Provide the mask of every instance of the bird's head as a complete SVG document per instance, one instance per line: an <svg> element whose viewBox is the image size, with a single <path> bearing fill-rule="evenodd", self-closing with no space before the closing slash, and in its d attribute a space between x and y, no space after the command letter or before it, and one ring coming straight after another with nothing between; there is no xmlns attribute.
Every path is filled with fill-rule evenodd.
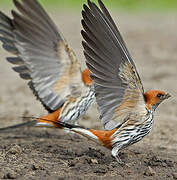
<svg viewBox="0 0 177 180"><path fill-rule="evenodd" d="M167 93L163 92L165 91L157 90L151 90L147 91L144 95L144 97L146 102L146 106L150 111L150 109L155 110L161 102L170 97L171 97L171 95Z"/></svg>

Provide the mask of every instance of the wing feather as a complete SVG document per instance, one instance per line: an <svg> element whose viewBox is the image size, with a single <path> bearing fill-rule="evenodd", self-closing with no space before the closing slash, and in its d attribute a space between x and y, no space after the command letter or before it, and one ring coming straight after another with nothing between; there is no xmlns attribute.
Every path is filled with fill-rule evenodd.
<svg viewBox="0 0 177 180"><path fill-rule="evenodd" d="M72 96L73 86L75 87L75 91L80 92L83 86L80 69L80 66L74 54L68 45L66 41L44 9L40 5L37 0L13 0L14 3L18 11L12 10L12 19L5 15L4 13L0 12L0 40L3 44L3 48L17 57L8 57L7 61L17 66L12 69L17 72L18 72L21 78L29 80L29 86L37 97L48 111L54 111L60 107L68 98L70 96Z"/></svg>
<svg viewBox="0 0 177 180"><path fill-rule="evenodd" d="M100 6L100 9L93 3L89 0L88 1L88 7L84 4L82 14L83 18L82 23L84 30L82 33L84 40L83 44L85 57L86 57L86 63L91 72L91 78L93 79L95 91L96 98L99 108L101 121L105 129L112 129L118 126L127 120L131 113L137 113L141 112L146 113L144 98L144 89L134 63L131 57L120 33L108 11L101 0L97 0Z"/></svg>

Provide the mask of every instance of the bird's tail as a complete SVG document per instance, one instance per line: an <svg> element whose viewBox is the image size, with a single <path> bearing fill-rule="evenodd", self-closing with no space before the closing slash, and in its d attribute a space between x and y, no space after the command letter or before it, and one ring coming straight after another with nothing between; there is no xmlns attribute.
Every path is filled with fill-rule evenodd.
<svg viewBox="0 0 177 180"><path fill-rule="evenodd" d="M8 131L14 129L27 126L33 126L38 122L36 120L32 120L32 121L22 123L10 126L2 128L0 128L0 132Z"/></svg>
<svg viewBox="0 0 177 180"><path fill-rule="evenodd" d="M60 125L59 117L61 108L60 108L54 112L47 115L48 116L39 117L41 118L29 117L24 117L32 120L27 122L26 122L10 126L2 128L0 128L0 132L8 131L14 129L24 127L29 127L33 126L40 127L51 127L63 129L63 126Z"/></svg>
<svg viewBox="0 0 177 180"><path fill-rule="evenodd" d="M109 149L112 149L112 136L117 130L117 128L116 128L112 130L102 130L88 129L84 128L84 127L71 124L68 124L64 122L60 122L60 126L61 126L65 129L69 130L76 133L88 138L89 139L97 143L98 144L100 144L104 146Z"/></svg>
<svg viewBox="0 0 177 180"><path fill-rule="evenodd" d="M93 134L91 129L85 128L81 126L72 124L69 124L64 122L60 122L59 124L62 128L63 127L64 130L73 132L77 134L81 134L80 135L88 138L89 139L90 139L95 142L100 144L99 140L98 142L98 137Z"/></svg>
<svg viewBox="0 0 177 180"><path fill-rule="evenodd" d="M60 108L54 112L42 117L36 119L37 122L36 122L35 126L40 127L53 127L58 128L62 128L64 127L60 126L60 122L59 119L61 108Z"/></svg>

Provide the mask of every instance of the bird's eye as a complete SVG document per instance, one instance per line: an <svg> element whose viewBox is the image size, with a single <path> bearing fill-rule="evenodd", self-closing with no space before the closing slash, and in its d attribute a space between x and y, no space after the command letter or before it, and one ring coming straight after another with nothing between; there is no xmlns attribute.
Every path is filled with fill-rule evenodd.
<svg viewBox="0 0 177 180"><path fill-rule="evenodd" d="M163 96L163 94L159 93L157 95L158 99L159 98Z"/></svg>

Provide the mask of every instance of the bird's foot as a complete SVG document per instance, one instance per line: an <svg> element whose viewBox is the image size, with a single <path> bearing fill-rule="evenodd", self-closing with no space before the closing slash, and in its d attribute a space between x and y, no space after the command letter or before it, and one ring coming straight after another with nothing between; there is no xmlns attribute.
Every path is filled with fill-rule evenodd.
<svg viewBox="0 0 177 180"><path fill-rule="evenodd" d="M121 160L119 156L117 156L119 155L115 156L115 158L120 165L125 165L125 163Z"/></svg>

